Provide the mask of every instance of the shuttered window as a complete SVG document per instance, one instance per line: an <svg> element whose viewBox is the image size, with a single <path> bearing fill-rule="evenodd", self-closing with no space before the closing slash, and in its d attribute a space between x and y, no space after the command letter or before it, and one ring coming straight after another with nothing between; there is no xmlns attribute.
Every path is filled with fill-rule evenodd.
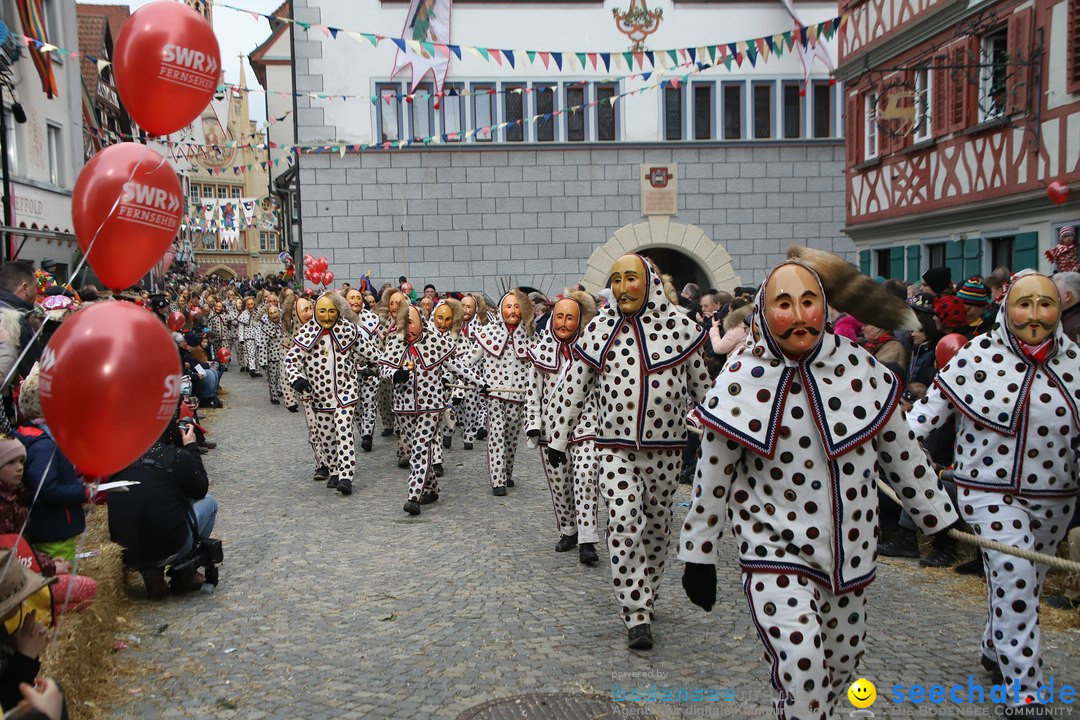
<svg viewBox="0 0 1080 720"><path fill-rule="evenodd" d="M1068 0L1067 31L1067 38L1068 88L1069 92L1080 93L1080 0Z"/></svg>

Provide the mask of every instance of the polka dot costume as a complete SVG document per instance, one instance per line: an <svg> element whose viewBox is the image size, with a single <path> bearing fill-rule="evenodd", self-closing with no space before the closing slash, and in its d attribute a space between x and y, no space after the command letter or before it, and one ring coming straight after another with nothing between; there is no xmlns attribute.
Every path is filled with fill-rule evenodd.
<svg viewBox="0 0 1080 720"><path fill-rule="evenodd" d="M282 333L280 324L270 319L269 315L264 314L260 319L261 331L265 346L267 361L266 365L268 386L271 400L281 400L281 389L282 345L281 347Z"/></svg>
<svg viewBox="0 0 1080 720"><path fill-rule="evenodd" d="M846 691L861 655L865 616L863 590L875 578L878 531L877 481L883 476L900 497L912 518L928 535L948 527L957 519L950 501L898 409L899 393L895 377L866 351L826 330L815 347L796 361L779 350L766 324L760 295L755 318L761 339L733 355L696 413L704 428L691 505L684 522L679 544L679 558L689 563L716 565L718 540L727 522L736 540L748 604L771 663L771 680L779 695L776 706L790 718L831 718L839 687ZM836 612L831 622L826 607Z"/></svg>
<svg viewBox="0 0 1080 720"><path fill-rule="evenodd" d="M238 339L244 350L241 368L250 371L256 371L266 366L266 349L257 309L249 310L245 309L238 316Z"/></svg>
<svg viewBox="0 0 1080 720"><path fill-rule="evenodd" d="M955 416L957 424L955 481L960 491L958 502L961 515L979 536L1054 556L1066 532L1079 491L1076 454L1080 444L1080 351L1058 325L1050 341L1050 352L1043 362L1028 356L1007 327L1007 294L991 331L968 342L938 374L926 397L907 416L911 427L920 439ZM1038 612L1045 567L993 551L982 551L988 591L988 615L982 642L983 657L997 663L1007 683L1020 682L1020 705L1043 685ZM1008 703L1015 704L1015 694L1009 694Z"/></svg>

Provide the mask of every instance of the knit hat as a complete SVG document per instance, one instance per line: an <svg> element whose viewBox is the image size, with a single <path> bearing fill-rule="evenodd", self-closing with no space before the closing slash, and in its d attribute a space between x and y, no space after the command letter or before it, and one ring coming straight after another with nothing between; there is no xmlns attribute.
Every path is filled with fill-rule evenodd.
<svg viewBox="0 0 1080 720"><path fill-rule="evenodd" d="M935 314L940 319L942 327L948 330L965 327L967 325L966 312L963 302L959 300L956 296L949 295L936 298L934 302Z"/></svg>
<svg viewBox="0 0 1080 720"><path fill-rule="evenodd" d="M951 284L951 270L948 266L929 268L922 276L924 282L936 295L941 293Z"/></svg>
<svg viewBox="0 0 1080 720"><path fill-rule="evenodd" d="M989 291L981 281L972 278L965 281L957 292L957 297L964 303L973 305L982 306L989 304L990 298Z"/></svg>
<svg viewBox="0 0 1080 720"><path fill-rule="evenodd" d="M1075 227L1066 225L1061 227L1059 231L1059 240L1063 240L1067 237L1071 237L1075 240L1077 233Z"/></svg>
<svg viewBox="0 0 1080 720"><path fill-rule="evenodd" d="M43 417L43 412L41 407L39 391L39 376L40 364L36 362L30 372L21 385L18 403L20 412L26 420L35 420Z"/></svg>
<svg viewBox="0 0 1080 720"><path fill-rule="evenodd" d="M201 338L199 334L192 332L184 335L184 340L186 344L190 347L198 347L201 343Z"/></svg>
<svg viewBox="0 0 1080 720"><path fill-rule="evenodd" d="M914 311L933 315L935 311L934 306L934 297L927 293L919 293L908 299L908 304Z"/></svg>
<svg viewBox="0 0 1080 720"><path fill-rule="evenodd" d="M20 440L7 436L0 436L0 467L18 458L25 459L26 455L25 448Z"/></svg>

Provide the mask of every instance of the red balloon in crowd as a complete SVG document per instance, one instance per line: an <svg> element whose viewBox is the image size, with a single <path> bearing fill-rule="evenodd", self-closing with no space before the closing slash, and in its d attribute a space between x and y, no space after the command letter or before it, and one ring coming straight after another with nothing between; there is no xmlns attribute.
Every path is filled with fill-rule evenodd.
<svg viewBox="0 0 1080 720"><path fill-rule="evenodd" d="M957 333L950 333L940 339L935 348L935 356L936 368L941 369L955 356L958 351L968 343L968 339L964 335Z"/></svg>
<svg viewBox="0 0 1080 720"><path fill-rule="evenodd" d="M313 264L315 260L313 256L309 254L305 254L303 257L303 263L305 268L309 267Z"/></svg>
<svg viewBox="0 0 1080 720"><path fill-rule="evenodd" d="M1049 184L1047 191L1048 198L1056 205L1063 205L1068 199L1070 192L1068 185L1061 181L1055 180Z"/></svg>
<svg viewBox="0 0 1080 720"><path fill-rule="evenodd" d="M40 398L44 416L62 453L84 474L105 477L124 469L143 454L159 438L176 411L180 393L180 361L175 342L157 317L135 305L123 302L93 304L72 315L60 326L43 352L40 364ZM93 422L86 422L88 412L92 413Z"/></svg>
<svg viewBox="0 0 1080 720"><path fill-rule="evenodd" d="M178 332L182 330L186 322L184 314L178 311L174 311L169 314L166 323L169 329L175 332Z"/></svg>
<svg viewBox="0 0 1080 720"><path fill-rule="evenodd" d="M72 200L72 214L78 245L103 283L111 289L125 289L133 285L160 260L176 236L184 209L183 196L175 171L161 155L147 146L134 143L118 143L99 152L81 171L75 184Z"/></svg>
<svg viewBox="0 0 1080 720"><path fill-rule="evenodd" d="M321 279L322 285L327 286L331 285L334 280L334 274L332 271L328 271L323 273Z"/></svg>
<svg viewBox="0 0 1080 720"><path fill-rule="evenodd" d="M117 90L131 117L151 135L167 135L183 128L199 117L212 99L220 81L221 65L220 49L212 27L200 13L181 3L169 2L154 2L139 9L125 22L116 39L112 58Z"/></svg>
<svg viewBox="0 0 1080 720"><path fill-rule="evenodd" d="M217 350L216 354L216 358L221 365L226 365L230 362L231 356L231 352L226 348L222 347Z"/></svg>
<svg viewBox="0 0 1080 720"><path fill-rule="evenodd" d="M328 268L328 260L324 257L318 257L312 264L312 268L315 272L320 273L325 272Z"/></svg>

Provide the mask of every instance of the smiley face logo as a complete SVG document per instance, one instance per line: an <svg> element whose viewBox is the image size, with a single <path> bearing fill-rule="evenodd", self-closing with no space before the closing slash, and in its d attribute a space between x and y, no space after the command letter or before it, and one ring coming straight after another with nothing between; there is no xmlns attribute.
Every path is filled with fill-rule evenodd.
<svg viewBox="0 0 1080 720"><path fill-rule="evenodd" d="M870 707L876 699L876 688L872 683L863 678L860 678L849 687L848 693L848 699L854 707L862 709Z"/></svg>

